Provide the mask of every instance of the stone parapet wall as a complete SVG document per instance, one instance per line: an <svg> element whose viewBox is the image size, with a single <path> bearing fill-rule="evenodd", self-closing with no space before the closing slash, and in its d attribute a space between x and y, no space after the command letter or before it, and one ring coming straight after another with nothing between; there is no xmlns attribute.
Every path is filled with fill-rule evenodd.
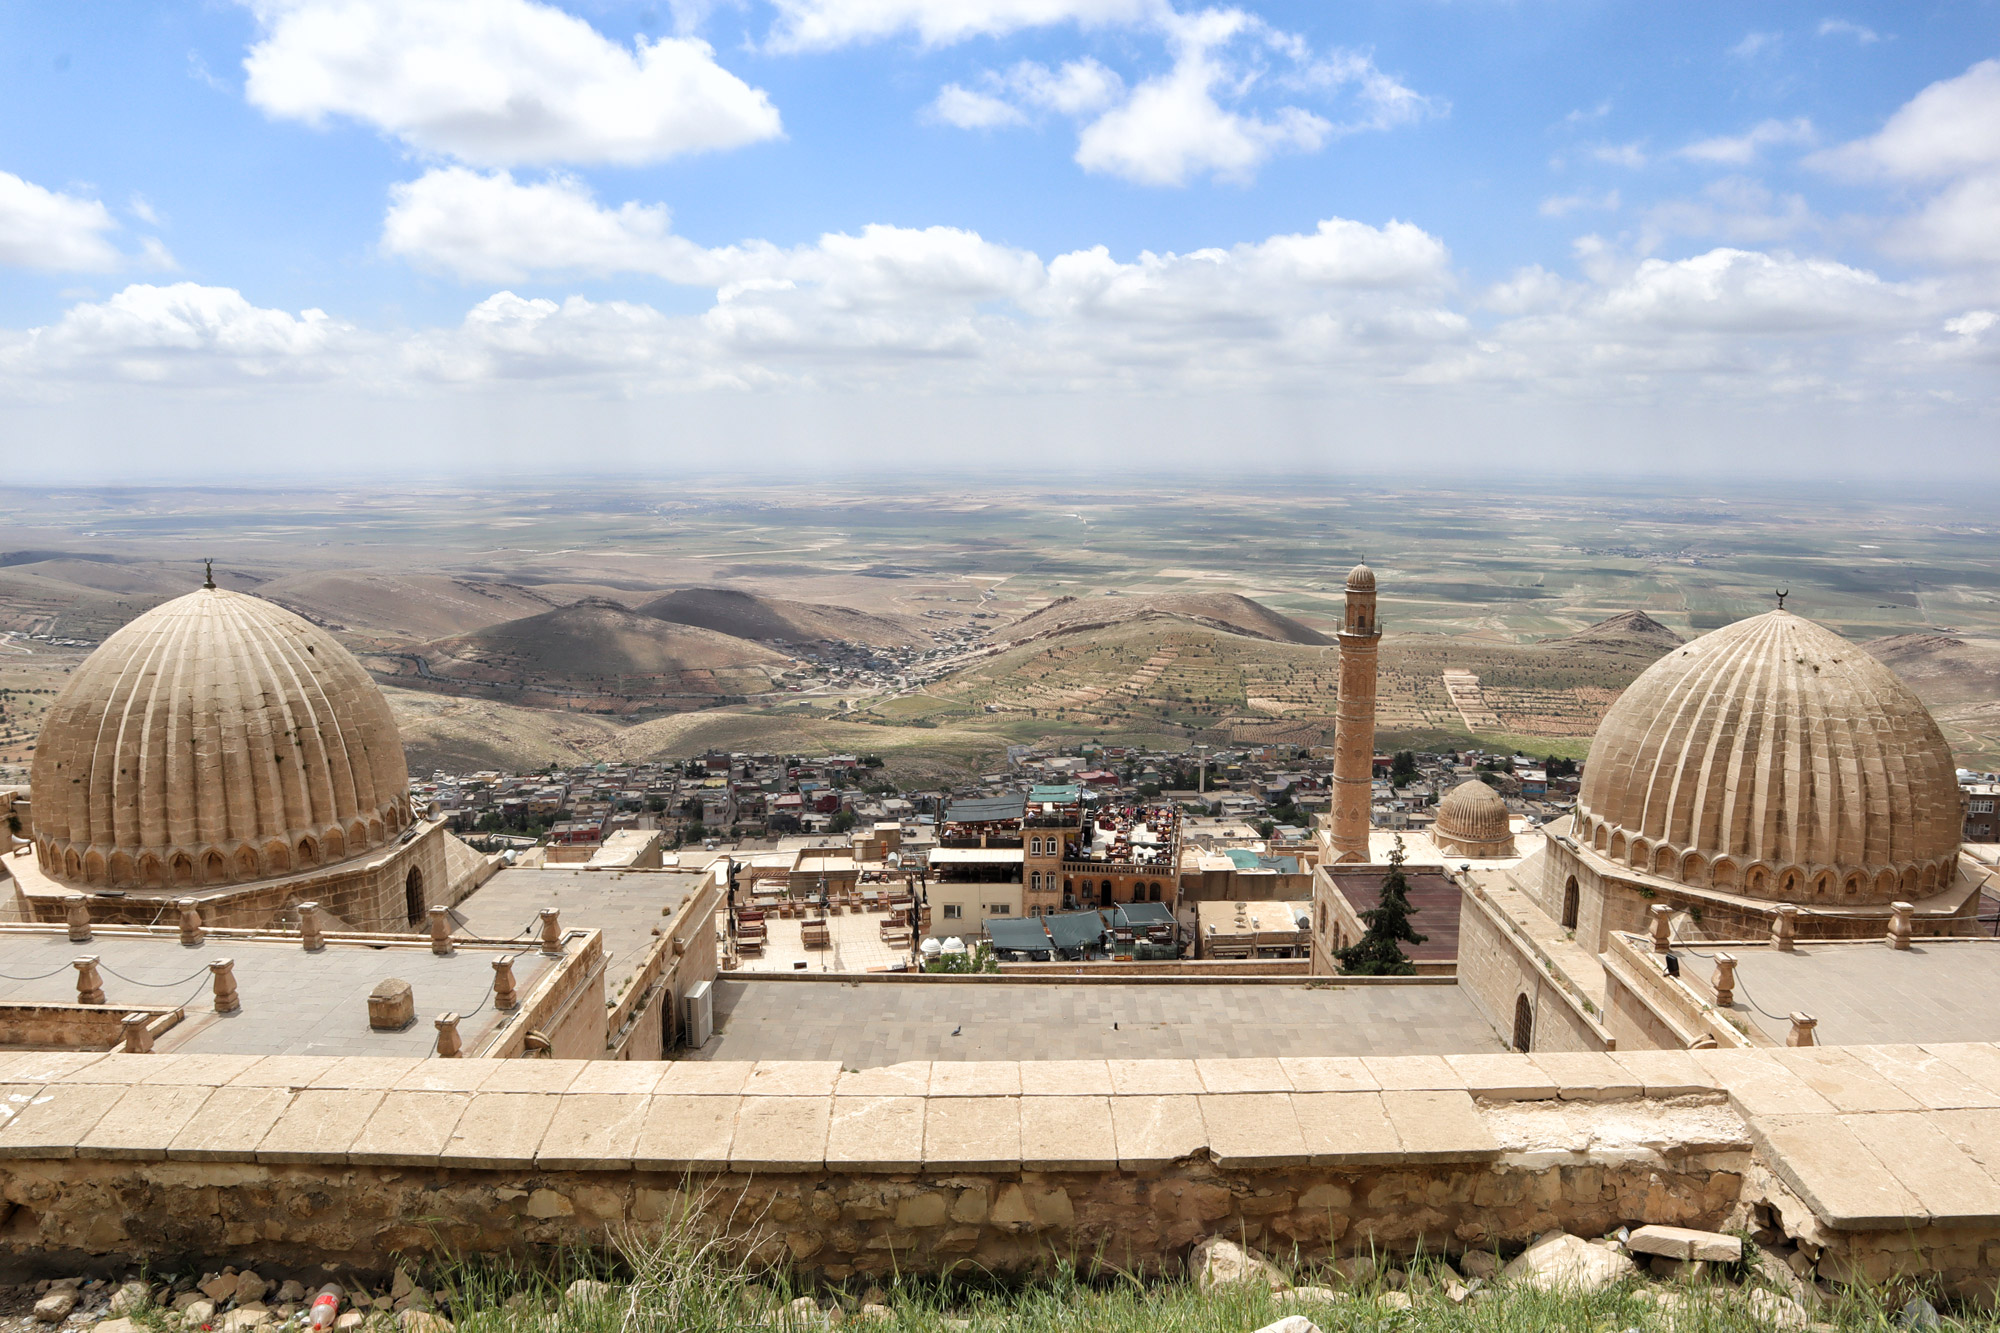
<svg viewBox="0 0 2000 1333"><path fill-rule="evenodd" d="M1220 1233L1300 1256L1518 1246L1552 1227L1588 1234L1645 1221L1724 1229L1766 1203L1845 1274L1933 1271L1955 1290L1991 1292L2000 1266L2000 1047L1949 1046L1808 1051L1648 1052L1234 1060L917 1063L855 1072L835 1064L14 1054L0 1057L0 1263L30 1275L97 1262L339 1263L374 1271L411 1252L504 1253L530 1259L698 1209L734 1249L831 1277L968 1266L1008 1272L1069 1258L1140 1271L1171 1270L1200 1237Z"/></svg>

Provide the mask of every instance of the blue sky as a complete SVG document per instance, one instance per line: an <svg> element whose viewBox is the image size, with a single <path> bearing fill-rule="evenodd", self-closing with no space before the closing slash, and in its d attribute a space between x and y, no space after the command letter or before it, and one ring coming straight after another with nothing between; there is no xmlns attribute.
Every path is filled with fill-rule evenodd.
<svg viewBox="0 0 2000 1333"><path fill-rule="evenodd" d="M1954 468L1991 453L2000 328L2000 5L1676 5L1406 0L1402 3L1205 5L1167 0L797 0L548 6L528 0L271 0L148 5L0 3L0 428L51 472L174 470L189 449L220 472L482 465L536 466L552 430L587 435L604 465L670 468L702 460L1027 463L1119 458L1139 438L1163 460L1230 467L1248 430L1262 459L1317 469L1474 459L1496 466Z"/></svg>

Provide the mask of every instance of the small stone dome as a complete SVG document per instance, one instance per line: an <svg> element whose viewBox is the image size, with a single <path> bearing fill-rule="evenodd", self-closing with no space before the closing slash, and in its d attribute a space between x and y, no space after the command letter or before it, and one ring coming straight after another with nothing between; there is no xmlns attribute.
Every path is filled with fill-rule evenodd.
<svg viewBox="0 0 2000 1333"><path fill-rule="evenodd" d="M1940 892L1954 877L1963 821L1952 753L1923 702L1882 663L1828 629L1781 609L1734 623L1674 650L1639 676L1605 715L1589 753L1574 825L1578 841L1615 861L1687 884L1792 902L1879 903Z"/></svg>
<svg viewBox="0 0 2000 1333"><path fill-rule="evenodd" d="M1364 563L1353 567L1348 574L1346 580L1346 589L1356 591L1373 591L1376 587L1376 579L1373 570Z"/></svg>
<svg viewBox="0 0 2000 1333"><path fill-rule="evenodd" d="M1472 856L1508 856L1514 853L1509 813L1499 793L1483 780L1472 778L1457 785L1440 801L1432 838L1441 848Z"/></svg>
<svg viewBox="0 0 2000 1333"><path fill-rule="evenodd" d="M241 883L346 860L391 842L409 822L407 767L387 699L354 658L331 635L269 601L209 586L155 608L115 632L78 668L52 706L37 742L32 774L35 843L40 867L52 878L81 887L142 889Z"/></svg>

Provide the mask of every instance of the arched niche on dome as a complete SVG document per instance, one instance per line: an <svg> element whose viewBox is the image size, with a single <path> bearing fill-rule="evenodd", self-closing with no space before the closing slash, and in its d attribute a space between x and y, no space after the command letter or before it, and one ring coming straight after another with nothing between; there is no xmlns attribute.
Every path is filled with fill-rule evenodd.
<svg viewBox="0 0 2000 1333"><path fill-rule="evenodd" d="M291 869L291 855L289 847L284 841L274 840L265 844L262 855L267 874L283 874Z"/></svg>
<svg viewBox="0 0 2000 1333"><path fill-rule="evenodd" d="M1691 851L1681 856L1678 876L1685 884L1698 885L1704 882L1703 878L1705 869L1704 859L1699 852Z"/></svg>
<svg viewBox="0 0 2000 1333"><path fill-rule="evenodd" d="M1625 834L1621 831L1614 833L1610 836L1606 853L1611 860L1625 860L1626 844Z"/></svg>
<svg viewBox="0 0 2000 1333"><path fill-rule="evenodd" d="M1650 869L1650 844L1645 838L1633 838L1629 844L1626 858L1629 864L1642 871Z"/></svg>
<svg viewBox="0 0 2000 1333"><path fill-rule="evenodd" d="M177 886L192 886L195 879L194 863L192 857L183 852L174 855L171 863L172 881Z"/></svg>
<svg viewBox="0 0 2000 1333"><path fill-rule="evenodd" d="M1746 893L1753 896L1764 896L1772 874L1770 868L1761 862L1754 862L1745 868L1743 876L1743 886Z"/></svg>
<svg viewBox="0 0 2000 1333"><path fill-rule="evenodd" d="M1875 878L1875 893L1885 900L1895 897L1898 886L1898 877L1894 868L1884 868L1878 872Z"/></svg>
<svg viewBox="0 0 2000 1333"><path fill-rule="evenodd" d="M326 831L324 837L325 856L329 862L338 861L345 858L345 837L339 825L332 825Z"/></svg>
<svg viewBox="0 0 2000 1333"><path fill-rule="evenodd" d="M83 875L86 882L94 884L103 882L105 875L105 857L99 852L93 849L83 857Z"/></svg>
<svg viewBox="0 0 2000 1333"><path fill-rule="evenodd" d="M1834 872L1827 869L1822 869L1810 877L1811 895L1815 900L1827 900L1833 898L1836 882Z"/></svg>
<svg viewBox="0 0 2000 1333"><path fill-rule="evenodd" d="M64 853L62 860L65 877L73 881L81 878L82 872L82 863L79 854L72 848Z"/></svg>
<svg viewBox="0 0 2000 1333"><path fill-rule="evenodd" d="M1866 878L1860 871L1850 872L1842 886L1841 892L1843 897L1849 899L1859 899L1866 887Z"/></svg>
<svg viewBox="0 0 2000 1333"><path fill-rule="evenodd" d="M255 849L246 845L238 849L236 854L237 878L245 880L259 878L259 864Z"/></svg>
<svg viewBox="0 0 2000 1333"><path fill-rule="evenodd" d="M1777 874L1775 894L1780 900L1790 900L1798 896L1804 883L1804 875L1802 870L1795 866L1786 866Z"/></svg>
<svg viewBox="0 0 2000 1333"><path fill-rule="evenodd" d="M319 855L318 846L314 839L307 837L300 839L297 845L297 865L301 868L308 868L319 864Z"/></svg>
<svg viewBox="0 0 2000 1333"><path fill-rule="evenodd" d="M203 856L202 871L204 882L212 884L225 882L229 877L226 859L219 850L211 849Z"/></svg>
<svg viewBox="0 0 2000 1333"><path fill-rule="evenodd" d="M140 856L137 863L138 881L144 887L164 887L164 878L162 864L158 855L146 853Z"/></svg>
<svg viewBox="0 0 2000 1333"><path fill-rule="evenodd" d="M1936 890L1938 883L1937 868L1935 864L1923 866L1919 876L1918 891L1922 894L1927 896Z"/></svg>
<svg viewBox="0 0 2000 1333"><path fill-rule="evenodd" d="M135 879L132 860L127 853L120 851L113 854L109 859L107 867L108 882L114 886L123 886L132 884Z"/></svg>
<svg viewBox="0 0 2000 1333"><path fill-rule="evenodd" d="M1678 857L1675 851L1671 846L1663 844L1654 849L1652 860L1654 873L1671 878L1675 873Z"/></svg>

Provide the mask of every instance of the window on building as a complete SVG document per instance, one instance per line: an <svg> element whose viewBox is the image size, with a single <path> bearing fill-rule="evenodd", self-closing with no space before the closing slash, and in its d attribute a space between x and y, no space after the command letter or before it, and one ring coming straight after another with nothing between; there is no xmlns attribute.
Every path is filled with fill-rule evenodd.
<svg viewBox="0 0 2000 1333"><path fill-rule="evenodd" d="M1973 800L1969 803L1970 812L1977 814L1988 814L1994 812L1994 801L1987 799Z"/></svg>
<svg viewBox="0 0 2000 1333"><path fill-rule="evenodd" d="M962 904L943 904L943 919L962 919Z"/></svg>
<svg viewBox="0 0 2000 1333"><path fill-rule="evenodd" d="M1010 915L1010 904L987 904L987 915L996 917Z"/></svg>
<svg viewBox="0 0 2000 1333"><path fill-rule="evenodd" d="M1042 885L1042 877L1041 872L1037 871L1030 874L1030 887L1032 891L1040 892Z"/></svg>
<svg viewBox="0 0 2000 1333"><path fill-rule="evenodd" d="M1034 838L1030 840L1030 854L1039 858L1042 854L1042 846L1040 838Z"/></svg>

